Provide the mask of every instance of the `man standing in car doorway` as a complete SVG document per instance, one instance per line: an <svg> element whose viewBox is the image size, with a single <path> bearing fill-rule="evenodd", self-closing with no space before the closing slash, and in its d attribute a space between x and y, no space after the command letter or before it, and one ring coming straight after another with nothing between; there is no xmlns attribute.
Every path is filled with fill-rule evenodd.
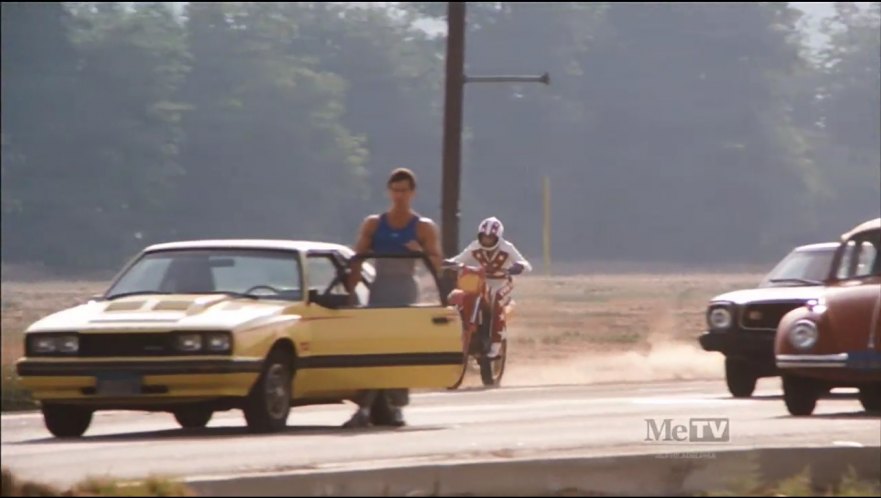
<svg viewBox="0 0 881 498"><path fill-rule="evenodd" d="M354 250L358 255L370 252L381 254L405 254L411 252L425 252L437 273L441 265L442 255L437 227L433 220L421 216L411 208L416 189L416 178L412 171L400 167L392 172L387 182L387 187L391 205L385 213L369 215L362 223ZM370 292L370 305L382 305L398 306L417 303L419 292L415 276L415 261L411 259L377 261L376 276ZM386 389L382 390L371 390L360 393L356 401L359 407L355 414L345 423L343 427L365 427L371 424L398 427L405 425L401 407L409 404L409 389ZM360 278L361 261L357 259L353 262L347 285L352 294Z"/></svg>

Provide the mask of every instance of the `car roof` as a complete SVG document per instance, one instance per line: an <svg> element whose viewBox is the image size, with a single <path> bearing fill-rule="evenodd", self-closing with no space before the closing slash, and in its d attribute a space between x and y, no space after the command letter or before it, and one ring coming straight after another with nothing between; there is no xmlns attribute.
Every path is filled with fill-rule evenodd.
<svg viewBox="0 0 881 498"><path fill-rule="evenodd" d="M337 251L347 255L353 254L353 250L345 245L336 243L300 240L268 239L208 239L200 240L179 241L155 244L146 248L143 252L182 249L255 249L286 250L303 252L326 251Z"/></svg>
<svg viewBox="0 0 881 498"><path fill-rule="evenodd" d="M842 242L849 239L858 233L873 230L881 229L881 217L861 223L849 231L841 235Z"/></svg>
<svg viewBox="0 0 881 498"><path fill-rule="evenodd" d="M833 250L838 248L840 244L836 242L825 242L821 243L817 243L804 245L796 247L794 251L801 252L817 251L826 250Z"/></svg>

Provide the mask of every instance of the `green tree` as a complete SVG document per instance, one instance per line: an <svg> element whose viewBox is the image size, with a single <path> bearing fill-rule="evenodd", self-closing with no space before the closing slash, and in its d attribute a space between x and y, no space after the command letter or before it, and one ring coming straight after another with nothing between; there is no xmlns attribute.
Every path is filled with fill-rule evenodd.
<svg viewBox="0 0 881 498"><path fill-rule="evenodd" d="M834 229L828 230L834 235L865 219L879 215L879 200L881 196L881 118L878 111L881 107L881 9L881 3L873 2L864 9L860 9L850 1L835 4L836 14L826 22L823 29L830 39L829 47L820 56L821 81L816 100L819 117L818 126L824 133L818 148L818 161L822 166L825 201L818 205L818 219Z"/></svg>
<svg viewBox="0 0 881 498"><path fill-rule="evenodd" d="M2 70L2 125L2 209L3 259L10 262L29 261L35 254L46 255L56 246L67 244L56 239L46 220L65 215L65 193L60 194L52 185L62 185L76 174L69 159L76 149L76 143L69 134L76 121L75 107L77 87L77 55L68 35L71 23L70 15L60 2L33 3L7 2L3 4L0 43Z"/></svg>
<svg viewBox="0 0 881 498"><path fill-rule="evenodd" d="M183 95L194 110L183 120L187 139L183 152L185 172L175 204L182 214L176 235L183 237L260 237L337 239L347 235L334 220L342 219L363 186L365 151L360 141L341 124L345 84L338 76L318 69L316 64L291 47L300 32L300 21L295 17L296 6L281 4L189 4L187 27L194 64Z"/></svg>
<svg viewBox="0 0 881 498"><path fill-rule="evenodd" d="M76 172L84 179L81 183L100 182L100 188L68 189L66 199L79 208L70 213L84 246L75 245L67 249L90 260L89 264L111 266L151 241L168 237L167 223L175 214L168 211L168 202L181 171L178 161L178 152L182 139L180 122L186 108L178 99L178 92L187 74L189 61L184 30L167 7L160 3L141 3L128 10L112 5L77 10L81 28L75 34L81 57L80 92L77 99L78 124L75 131L78 147Z"/></svg>

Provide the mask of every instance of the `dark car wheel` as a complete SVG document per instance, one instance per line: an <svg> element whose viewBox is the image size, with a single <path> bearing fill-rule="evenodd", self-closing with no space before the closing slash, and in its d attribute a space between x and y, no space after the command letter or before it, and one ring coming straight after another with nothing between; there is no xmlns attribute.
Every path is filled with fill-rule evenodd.
<svg viewBox="0 0 881 498"><path fill-rule="evenodd" d="M751 364L747 361L736 358L726 357L725 362L726 382L730 393L736 398L747 398L752 396L756 386L757 376Z"/></svg>
<svg viewBox="0 0 881 498"><path fill-rule="evenodd" d="M874 384L872 385L862 386L859 391L859 400L866 411L871 412L881 412L881 384Z"/></svg>
<svg viewBox="0 0 881 498"><path fill-rule="evenodd" d="M253 432L276 432L282 430L286 425L291 406L292 392L291 386L292 376L292 360L289 354L281 350L277 349L272 351L265 361L261 374L247 397L243 410L249 430Z"/></svg>
<svg viewBox="0 0 881 498"><path fill-rule="evenodd" d="M782 381L784 396L784 400L789 413L796 416L806 416L812 414L816 406L817 401L824 389L818 382L808 378L800 377L789 375L782 375Z"/></svg>
<svg viewBox="0 0 881 498"><path fill-rule="evenodd" d="M213 411L212 409L200 406L189 406L176 409L173 413L175 418L181 427L187 429L204 428L213 416Z"/></svg>
<svg viewBox="0 0 881 498"><path fill-rule="evenodd" d="M43 404L42 408L42 412L47 429L55 436L61 438L68 438L79 437L83 435L90 425L94 411L86 408L75 406L68 406L52 404Z"/></svg>

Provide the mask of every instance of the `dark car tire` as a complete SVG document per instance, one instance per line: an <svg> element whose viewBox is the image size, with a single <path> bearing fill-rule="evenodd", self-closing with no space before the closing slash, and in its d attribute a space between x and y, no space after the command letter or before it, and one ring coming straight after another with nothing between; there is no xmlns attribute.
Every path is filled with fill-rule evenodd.
<svg viewBox="0 0 881 498"><path fill-rule="evenodd" d="M88 428L92 420L93 411L87 408L76 406L69 406L53 404L43 404L41 409L46 427L53 435L59 438L74 438L82 436Z"/></svg>
<svg viewBox="0 0 881 498"><path fill-rule="evenodd" d="M758 377L751 365L748 361L736 358L726 357L725 364L726 381L729 392L736 398L747 398L751 397L755 389Z"/></svg>
<svg viewBox="0 0 881 498"><path fill-rule="evenodd" d="M863 386L859 388L859 399L862 405L867 412L881 412L881 384L875 384L871 385Z"/></svg>
<svg viewBox="0 0 881 498"><path fill-rule="evenodd" d="M292 394L291 383L293 375L292 366L292 359L290 354L280 349L274 349L266 359L261 373L246 399L244 404L243 411L249 430L255 433L263 433L278 432L286 426L291 407Z"/></svg>
<svg viewBox="0 0 881 498"><path fill-rule="evenodd" d="M785 404L790 414L796 416L807 416L812 414L816 406L817 401L824 389L818 382L808 378L789 375L782 375L782 381Z"/></svg>
<svg viewBox="0 0 881 498"><path fill-rule="evenodd" d="M201 406L188 406L176 409L173 413L176 420L181 427L185 429L191 429L204 428L213 416L214 411L209 408Z"/></svg>

